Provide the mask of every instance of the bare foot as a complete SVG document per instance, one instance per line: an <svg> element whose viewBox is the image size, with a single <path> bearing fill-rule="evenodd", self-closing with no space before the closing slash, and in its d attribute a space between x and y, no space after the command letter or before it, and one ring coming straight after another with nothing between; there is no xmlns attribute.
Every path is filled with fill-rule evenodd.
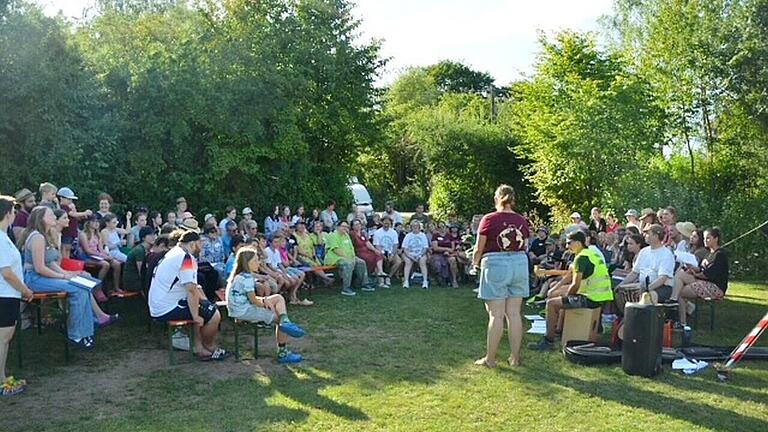
<svg viewBox="0 0 768 432"><path fill-rule="evenodd" d="M486 359L486 357L482 357L484 358L479 359L474 362L475 365L488 367L489 368L493 368L497 365L496 364L495 362L491 362Z"/></svg>

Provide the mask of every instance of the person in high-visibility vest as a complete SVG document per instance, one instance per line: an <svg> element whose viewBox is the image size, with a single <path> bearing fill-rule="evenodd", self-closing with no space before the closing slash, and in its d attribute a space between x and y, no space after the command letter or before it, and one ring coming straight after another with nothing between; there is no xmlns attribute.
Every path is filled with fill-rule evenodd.
<svg viewBox="0 0 768 432"><path fill-rule="evenodd" d="M613 300L613 294L610 276L606 264L597 253L586 247L586 235L581 230L570 233L567 237L567 245L576 257L573 266L573 277L566 295L558 297L549 298L546 303L547 321L547 332L540 342L529 344L529 349L540 350L553 349L556 328L560 309L589 308L599 308L605 303Z"/></svg>

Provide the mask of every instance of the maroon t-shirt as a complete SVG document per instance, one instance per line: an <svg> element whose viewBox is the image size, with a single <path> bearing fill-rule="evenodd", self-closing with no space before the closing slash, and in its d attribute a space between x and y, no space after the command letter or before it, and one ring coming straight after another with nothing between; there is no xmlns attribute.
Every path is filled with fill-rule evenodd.
<svg viewBox="0 0 768 432"><path fill-rule="evenodd" d="M69 224L62 232L62 236L73 239L78 236L78 219L69 215ZM61 209L65 211L68 215L72 210L72 205L61 205Z"/></svg>
<svg viewBox="0 0 768 432"><path fill-rule="evenodd" d="M25 210L21 209L16 214L14 221L12 225L14 227L26 228L29 215Z"/></svg>
<svg viewBox="0 0 768 432"><path fill-rule="evenodd" d="M485 215L480 222L477 234L486 236L487 239L483 253L525 251L525 247L529 236L529 226L527 220L518 213L494 212Z"/></svg>

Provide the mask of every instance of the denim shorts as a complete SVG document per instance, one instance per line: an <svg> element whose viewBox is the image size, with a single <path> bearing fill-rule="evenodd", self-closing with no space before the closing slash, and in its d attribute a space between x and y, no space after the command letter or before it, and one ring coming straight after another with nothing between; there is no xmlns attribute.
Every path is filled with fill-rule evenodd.
<svg viewBox="0 0 768 432"><path fill-rule="evenodd" d="M485 254L481 260L480 283L478 298L484 300L503 300L509 298L523 298L529 296L529 278L528 259L525 252L496 252Z"/></svg>

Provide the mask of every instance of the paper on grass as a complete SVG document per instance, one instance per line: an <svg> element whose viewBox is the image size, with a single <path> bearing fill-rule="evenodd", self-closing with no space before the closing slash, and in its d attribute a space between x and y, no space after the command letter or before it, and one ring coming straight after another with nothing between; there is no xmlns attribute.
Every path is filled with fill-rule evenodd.
<svg viewBox="0 0 768 432"><path fill-rule="evenodd" d="M695 255L687 252L679 251L675 251L676 261L682 264L687 265L694 267L698 267L699 265L698 260Z"/></svg>
<svg viewBox="0 0 768 432"><path fill-rule="evenodd" d="M80 276L76 276L68 280L73 284L77 285L91 289L95 288L99 283L98 281L93 281L89 279Z"/></svg>
<svg viewBox="0 0 768 432"><path fill-rule="evenodd" d="M527 333L534 334L542 334L540 335L546 334L546 321L542 319L532 321L532 325L531 329L528 330Z"/></svg>
<svg viewBox="0 0 768 432"><path fill-rule="evenodd" d="M543 320L543 318L539 315L524 315L524 318L528 320L533 321Z"/></svg>
<svg viewBox="0 0 768 432"><path fill-rule="evenodd" d="M686 358L678 359L673 361L672 366L672 370L682 370L686 374L692 374L697 372L707 367L708 363L704 361L699 361L694 359L690 360Z"/></svg>

